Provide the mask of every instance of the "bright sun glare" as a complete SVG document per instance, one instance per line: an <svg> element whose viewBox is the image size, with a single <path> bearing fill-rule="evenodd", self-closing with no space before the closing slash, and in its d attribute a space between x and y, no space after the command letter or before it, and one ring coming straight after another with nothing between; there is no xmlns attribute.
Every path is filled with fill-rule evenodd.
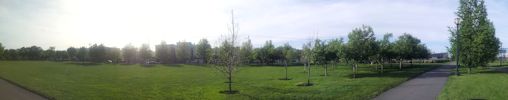
<svg viewBox="0 0 508 100"><path fill-rule="evenodd" d="M59 4L64 15L56 17L55 27L59 32L61 37L74 37L81 40L71 40L81 44L76 45L88 45L90 42L95 43L102 43L113 46L121 47L129 43L137 45L143 43L156 44L165 41L171 43L179 41L197 41L202 38L216 38L227 31L227 19L231 17L228 16L226 6L223 2L211 1L179 0L177 1L167 0L83 0L79 1L67 0L63 0Z"/></svg>

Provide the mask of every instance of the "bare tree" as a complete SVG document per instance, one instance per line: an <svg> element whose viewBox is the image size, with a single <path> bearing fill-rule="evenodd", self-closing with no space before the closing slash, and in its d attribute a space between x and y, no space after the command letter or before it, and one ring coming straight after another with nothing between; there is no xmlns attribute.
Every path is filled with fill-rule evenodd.
<svg viewBox="0 0 508 100"><path fill-rule="evenodd" d="M220 43L216 57L212 58L210 63L214 63L213 68L214 68L225 75L227 79L228 89L229 90L221 91L221 93L232 94L237 93L238 91L232 89L232 85L233 81L232 81L234 74L234 73L237 69L237 67L240 63L239 51L239 47L236 45L238 42L237 38L238 34L237 30L235 26L234 17L232 12L232 20L229 30L230 33L226 35L223 35L221 39L219 41Z"/></svg>

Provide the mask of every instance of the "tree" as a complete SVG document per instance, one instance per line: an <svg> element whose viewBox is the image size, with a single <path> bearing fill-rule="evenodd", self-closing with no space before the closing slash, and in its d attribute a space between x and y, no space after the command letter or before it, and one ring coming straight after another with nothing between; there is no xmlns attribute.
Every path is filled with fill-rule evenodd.
<svg viewBox="0 0 508 100"><path fill-rule="evenodd" d="M189 63L191 59L192 54L191 50L192 52L192 43L183 41L184 42L177 42L176 47L177 45L176 52L176 56L178 60L178 62L183 63Z"/></svg>
<svg viewBox="0 0 508 100"><path fill-rule="evenodd" d="M64 50L60 51L55 51L54 59L57 61L61 61L68 60L68 56L69 58L67 51L62 51Z"/></svg>
<svg viewBox="0 0 508 100"><path fill-rule="evenodd" d="M255 50L256 52L256 57L261 63L266 64L273 64L275 60L276 56L275 55L275 49L274 45L273 45L271 40L267 40L269 41L266 41L263 47L258 49L259 50Z"/></svg>
<svg viewBox="0 0 508 100"><path fill-rule="evenodd" d="M282 48L282 52L283 58L282 56L283 60L285 69L285 78L280 79L282 80L290 80L290 78L288 76L288 64L294 57L294 49L288 44L290 43L285 43Z"/></svg>
<svg viewBox="0 0 508 100"><path fill-rule="evenodd" d="M3 56L4 52L4 48L2 44L0 42L0 57L1 59L4 55Z"/></svg>
<svg viewBox="0 0 508 100"><path fill-rule="evenodd" d="M382 40L378 41L379 45L378 59L378 63L380 63L381 67L381 73L383 73L384 69L384 65L385 63L390 61L394 56L393 48L393 44L394 43L390 42L390 38L393 36L392 33L388 33L384 35Z"/></svg>
<svg viewBox="0 0 508 100"><path fill-rule="evenodd" d="M250 64L251 62L254 58L253 52L253 48L250 38L247 38L247 41L241 44L243 45L241 47L240 50L241 60L242 58L241 62L245 64Z"/></svg>
<svg viewBox="0 0 508 100"><path fill-rule="evenodd" d="M375 48L376 44L373 30L370 26L366 26L364 24L361 28L356 28L351 32L348 35L349 40L345 49L347 49L345 53L345 57L353 66L353 79L354 77L355 79L358 66L358 63L362 63L368 61L370 57L376 54Z"/></svg>
<svg viewBox="0 0 508 100"><path fill-rule="evenodd" d="M326 61L332 64L332 66L335 66L336 62L337 64L343 55L344 55L342 51L343 47L343 38L339 38L341 39L333 39L327 43L327 45L325 47L325 61ZM325 71L326 73L326 70Z"/></svg>
<svg viewBox="0 0 508 100"><path fill-rule="evenodd" d="M88 51L89 53L88 48L84 47L80 47L82 48L79 48L77 55L76 55L79 60L83 62L87 60L86 59L88 58Z"/></svg>
<svg viewBox="0 0 508 100"><path fill-rule="evenodd" d="M89 54L91 61L96 63L101 62L107 61L106 60L106 46L105 46L102 44L99 45L96 44L92 45L89 49Z"/></svg>
<svg viewBox="0 0 508 100"><path fill-rule="evenodd" d="M70 59L70 60L75 61L79 59L77 57L78 51L79 50L73 47L69 47L67 50L68 55Z"/></svg>
<svg viewBox="0 0 508 100"><path fill-rule="evenodd" d="M5 51L4 49L3 55L3 59L8 60L18 60L19 59L19 55L17 50L15 49L6 49Z"/></svg>
<svg viewBox="0 0 508 100"><path fill-rule="evenodd" d="M302 86L312 86L313 84L313 82L312 84L310 80L311 74L310 76L311 72L311 64L314 58L312 50L312 43L310 40L309 42L304 44L302 48L302 57L304 61L304 68L306 68L307 74L307 82L303 84L299 85Z"/></svg>
<svg viewBox="0 0 508 100"><path fill-rule="evenodd" d="M399 61L399 69L402 69L403 65L402 64L403 60L413 60L411 59L415 58L415 53L417 46L420 42L420 40L407 33L402 34L404 35L399 36L399 37L397 41L395 41L394 47L394 51L396 54Z"/></svg>
<svg viewBox="0 0 508 100"><path fill-rule="evenodd" d="M56 52L55 47L49 47L48 49L44 51L42 55L44 59L45 58L47 60L56 60L55 53Z"/></svg>
<svg viewBox="0 0 508 100"><path fill-rule="evenodd" d="M471 72L471 68L481 66L486 66L490 62L495 60L498 53L500 47L500 43L499 39L495 35L495 29L492 22L488 18L484 0L459 0L460 5L456 14L461 21L457 23L458 25L458 30L452 29L450 28L451 37L450 38L451 48L450 50L453 58L459 57L460 58L458 62L469 69L468 72ZM459 55L454 54L458 48L460 51Z"/></svg>
<svg viewBox="0 0 508 100"><path fill-rule="evenodd" d="M230 32L229 34L224 36L220 39L220 43L221 43L217 51L217 58L213 59L212 63L214 64L214 68L225 75L228 81L227 82L228 86L228 90L222 91L223 93L232 94L239 92L237 91L232 89L232 85L234 73L232 72L236 71L237 67L238 66L240 62L239 51L237 45L236 47L236 43L238 43L237 37L238 31L235 26L234 19L233 15L232 17L232 22L231 27L229 31Z"/></svg>
<svg viewBox="0 0 508 100"><path fill-rule="evenodd" d="M132 45L133 44L129 44L125 46L122 50L122 52L123 58L126 63L131 64L137 62L137 58L138 52L137 48Z"/></svg>
<svg viewBox="0 0 508 100"><path fill-rule="evenodd" d="M164 64L169 64L171 62L170 59L170 49L168 44L164 41L162 41L161 44L154 46L156 47L155 51L156 52L155 55L158 59L159 61L160 62Z"/></svg>
<svg viewBox="0 0 508 100"><path fill-rule="evenodd" d="M201 39L197 45L196 46L196 54L198 58L199 58L201 63L208 63L208 61L211 55L211 50L212 50L211 46L208 41L207 39Z"/></svg>
<svg viewBox="0 0 508 100"><path fill-rule="evenodd" d="M142 44L142 45L139 49L139 55L140 59L144 65L145 64L148 63L153 56L153 52L150 48L149 44Z"/></svg>
<svg viewBox="0 0 508 100"><path fill-rule="evenodd" d="M327 65L326 67L327 61L326 56L326 52L325 48L326 48L325 42L320 40L321 39L315 39L314 41L314 45L312 49L312 52L314 57L313 58L315 59L313 59L316 64L316 65L320 65L321 66L325 69L324 76L327 76Z"/></svg>
<svg viewBox="0 0 508 100"><path fill-rule="evenodd" d="M112 47L107 47L106 50L106 58L108 61L109 62L116 63L120 62L122 58L121 57L121 52L120 48Z"/></svg>

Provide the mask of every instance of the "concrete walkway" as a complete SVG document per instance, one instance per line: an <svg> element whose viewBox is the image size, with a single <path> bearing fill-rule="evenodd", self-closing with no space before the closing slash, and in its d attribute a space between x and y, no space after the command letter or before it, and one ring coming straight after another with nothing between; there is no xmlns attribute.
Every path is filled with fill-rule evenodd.
<svg viewBox="0 0 508 100"><path fill-rule="evenodd" d="M29 91L17 86L10 83L4 80L0 79L0 100L47 100L47 99L43 97Z"/></svg>
<svg viewBox="0 0 508 100"><path fill-rule="evenodd" d="M400 85L385 92L378 96L379 97L374 98L374 100L433 100L437 99L447 80L449 75L451 74L450 70L451 70L456 66L454 65L444 65L440 67L431 71L425 73L410 80L405 82Z"/></svg>

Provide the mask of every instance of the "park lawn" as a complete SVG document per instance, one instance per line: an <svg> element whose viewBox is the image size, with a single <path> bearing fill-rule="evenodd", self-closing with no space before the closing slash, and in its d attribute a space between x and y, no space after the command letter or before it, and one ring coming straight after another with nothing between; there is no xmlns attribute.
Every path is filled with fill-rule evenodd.
<svg viewBox="0 0 508 100"><path fill-rule="evenodd" d="M444 89L441 93L439 97L440 100L467 100L472 99L495 100L506 100L508 97L508 73L499 72L497 71L493 71L489 68L503 68L499 66L499 62L495 63L491 63L488 68L472 68L472 72L469 74L466 68L460 68L461 76L450 76L448 81Z"/></svg>
<svg viewBox="0 0 508 100"><path fill-rule="evenodd" d="M313 66L311 81L316 85L307 87L295 86L301 82L306 82L306 74L301 66L293 66L289 68L289 75L292 80L277 80L283 77L284 67L276 66L263 66L241 67L234 77L234 83L233 88L240 91L238 94L228 95L219 93L219 91L226 89L225 79L222 74L213 69L208 66L202 65L158 65L145 67L140 65L106 64L84 64L68 62L30 61L0 61L0 77L11 81L29 89L54 99L118 99L122 100L145 99L211 99L215 100L220 99L329 99L370 99L386 90L399 84L411 77L440 65L416 65L412 67L408 67L403 70L397 70L398 67L386 68L384 74L379 74L371 67L361 66L356 79L351 79L351 68L346 66L339 66L330 69L327 77L321 76L324 68Z"/></svg>

